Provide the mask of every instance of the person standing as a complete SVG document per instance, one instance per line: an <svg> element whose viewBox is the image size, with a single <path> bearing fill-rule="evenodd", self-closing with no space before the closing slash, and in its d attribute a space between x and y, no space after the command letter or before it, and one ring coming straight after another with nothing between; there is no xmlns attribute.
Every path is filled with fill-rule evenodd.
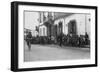
<svg viewBox="0 0 100 73"><path fill-rule="evenodd" d="M32 35L30 31L26 36L26 39L27 45L29 49L30 52L31 49L31 45Z"/></svg>
<svg viewBox="0 0 100 73"><path fill-rule="evenodd" d="M62 46L62 34L60 34L59 37L59 46Z"/></svg>
<svg viewBox="0 0 100 73"><path fill-rule="evenodd" d="M85 36L85 44L88 45L89 36L88 35L86 31Z"/></svg>

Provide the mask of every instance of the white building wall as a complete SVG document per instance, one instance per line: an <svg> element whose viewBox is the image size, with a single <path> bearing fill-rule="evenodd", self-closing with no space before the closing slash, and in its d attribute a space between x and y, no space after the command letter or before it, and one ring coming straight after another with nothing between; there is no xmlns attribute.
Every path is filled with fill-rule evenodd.
<svg viewBox="0 0 100 73"><path fill-rule="evenodd" d="M65 29L68 29L68 24L70 20L76 20L77 33L79 35L85 35L85 14L74 14L70 16L65 18ZM66 36L68 34L68 30L65 30L64 34L65 32Z"/></svg>
<svg viewBox="0 0 100 73"><path fill-rule="evenodd" d="M47 27L44 25L43 25L39 27L39 36L47 36ZM45 29L45 30L44 31L44 29Z"/></svg>
<svg viewBox="0 0 100 73"><path fill-rule="evenodd" d="M38 34L38 32L34 30L35 31L31 31L33 37L36 37Z"/></svg>
<svg viewBox="0 0 100 73"><path fill-rule="evenodd" d="M71 20L76 20L77 34L80 35L85 35L85 32L87 32L90 38L90 20L89 22L90 15L88 14L73 14L67 17L63 18L62 18L55 20L54 24L57 24L58 25L61 20L63 23L63 32L66 36L68 33L68 24L70 21Z"/></svg>
<svg viewBox="0 0 100 73"><path fill-rule="evenodd" d="M62 26L63 30L63 34L65 29L64 28L65 23L64 18L60 18L60 19L55 20L54 25L59 25L59 22L62 22L63 28Z"/></svg>
<svg viewBox="0 0 100 73"><path fill-rule="evenodd" d="M86 15L86 25L87 29L86 27L87 34L89 35L89 39L91 35L90 31L91 29L90 30L91 24L91 15ZM90 19L90 20L89 21L89 19Z"/></svg>
<svg viewBox="0 0 100 73"><path fill-rule="evenodd" d="M90 38L90 20L89 22L90 15L88 14L74 14L70 16L65 18L65 29L68 29L68 24L70 20L76 20L77 32L78 35L85 35L85 32L87 32ZM64 30L66 31L63 33L68 34L68 30Z"/></svg>

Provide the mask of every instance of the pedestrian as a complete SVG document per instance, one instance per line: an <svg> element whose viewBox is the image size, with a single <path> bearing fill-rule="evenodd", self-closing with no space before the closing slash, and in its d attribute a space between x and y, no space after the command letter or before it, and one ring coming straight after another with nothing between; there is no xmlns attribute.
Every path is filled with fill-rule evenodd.
<svg viewBox="0 0 100 73"><path fill-rule="evenodd" d="M80 35L78 39L79 41L79 48L82 44L81 45L82 40L81 42L81 37Z"/></svg>
<svg viewBox="0 0 100 73"><path fill-rule="evenodd" d="M89 37L86 31L85 36L85 43L87 46Z"/></svg>
<svg viewBox="0 0 100 73"><path fill-rule="evenodd" d="M31 45L32 35L30 31L26 36L26 39L27 45L29 49L30 52L31 49Z"/></svg>
<svg viewBox="0 0 100 73"><path fill-rule="evenodd" d="M62 34L60 34L59 37L59 46L62 46Z"/></svg>

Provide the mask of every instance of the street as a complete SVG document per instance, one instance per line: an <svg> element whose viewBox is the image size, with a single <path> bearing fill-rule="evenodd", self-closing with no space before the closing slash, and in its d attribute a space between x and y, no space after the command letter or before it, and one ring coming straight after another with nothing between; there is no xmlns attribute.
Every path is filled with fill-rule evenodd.
<svg viewBox="0 0 100 73"><path fill-rule="evenodd" d="M60 47L59 45L43 45L37 44L39 45L35 44L33 44L32 43L31 48L30 52L29 50L26 43L25 44L24 48L25 46L24 51L24 60L25 62L36 61L41 61L56 60L70 60L74 59L72 60L77 59L89 59L90 57L90 52L89 48L85 48L71 47L64 46Z"/></svg>

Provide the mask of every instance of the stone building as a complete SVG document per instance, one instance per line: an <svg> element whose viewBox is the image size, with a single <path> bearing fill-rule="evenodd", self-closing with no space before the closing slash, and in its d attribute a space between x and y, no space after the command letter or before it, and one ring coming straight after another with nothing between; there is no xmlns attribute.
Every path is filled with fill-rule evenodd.
<svg viewBox="0 0 100 73"><path fill-rule="evenodd" d="M57 25L55 26L59 27L59 23L62 23L62 32L64 35L71 34L69 33L74 34L81 36L79 35L85 35L86 32L89 36L90 39L90 26L91 22L90 24L91 19L90 18L90 14L69 14L69 16L64 16L66 17L61 16L60 18L56 19L55 18L54 25ZM59 29L59 28L58 27L58 29ZM58 32L59 32L59 31L58 30Z"/></svg>
<svg viewBox="0 0 100 73"><path fill-rule="evenodd" d="M39 36L47 36L47 27L46 26L42 24L42 25L39 26Z"/></svg>
<svg viewBox="0 0 100 73"><path fill-rule="evenodd" d="M67 13L53 12L40 12L40 27L39 25L40 29L39 34L41 34L43 35L39 35L42 36L56 37L57 36L61 33L65 35L70 34L75 34L79 36L81 35L85 35L86 32L89 36L90 39L90 26L91 28L90 23L91 25L90 20L91 22L90 16L92 15L88 14L74 13ZM44 32L46 34L42 34Z"/></svg>
<svg viewBox="0 0 100 73"><path fill-rule="evenodd" d="M51 37L53 34L52 34L54 31L53 31L53 26L54 26L54 13L53 12L40 12L40 25L39 25L39 29L40 29L39 34L43 34L43 32L46 32L46 34L45 35L42 35L42 36L48 36L48 37ZM41 29L43 28L44 30ZM41 35L40 35L41 36Z"/></svg>

